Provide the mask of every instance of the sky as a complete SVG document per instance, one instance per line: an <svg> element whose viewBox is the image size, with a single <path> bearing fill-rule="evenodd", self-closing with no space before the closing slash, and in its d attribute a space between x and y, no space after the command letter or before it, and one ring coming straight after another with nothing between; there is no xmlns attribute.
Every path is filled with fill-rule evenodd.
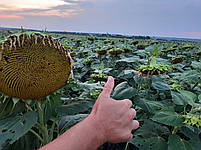
<svg viewBox="0 0 201 150"><path fill-rule="evenodd" d="M174 37L194 38L201 39L201 0L0 0L0 27L19 27L44 30L68 31L79 32L108 33L113 34L134 35L151 36Z"/></svg>

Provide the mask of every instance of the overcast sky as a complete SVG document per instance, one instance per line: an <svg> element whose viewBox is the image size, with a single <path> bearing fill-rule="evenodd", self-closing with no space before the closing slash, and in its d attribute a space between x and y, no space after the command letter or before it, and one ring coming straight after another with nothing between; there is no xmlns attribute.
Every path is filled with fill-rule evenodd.
<svg viewBox="0 0 201 150"><path fill-rule="evenodd" d="M0 27L18 27L22 26L25 28L41 29L65 31L91 32L110 33L138 35L163 36L194 38L201 39L201 0L0 0Z"/></svg>

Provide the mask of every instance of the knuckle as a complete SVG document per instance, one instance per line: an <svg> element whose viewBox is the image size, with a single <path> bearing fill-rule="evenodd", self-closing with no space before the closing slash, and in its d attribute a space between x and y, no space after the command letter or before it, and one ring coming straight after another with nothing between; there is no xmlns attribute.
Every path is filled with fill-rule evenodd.
<svg viewBox="0 0 201 150"><path fill-rule="evenodd" d="M125 105L130 108L131 106L132 108L132 101L128 99L125 99L123 100Z"/></svg>
<svg viewBox="0 0 201 150"><path fill-rule="evenodd" d="M128 115L129 120L133 120L134 117L135 119L136 113L135 109L131 108Z"/></svg>
<svg viewBox="0 0 201 150"><path fill-rule="evenodd" d="M128 117L130 121L131 120L134 118L132 113L129 113Z"/></svg>
<svg viewBox="0 0 201 150"><path fill-rule="evenodd" d="M133 137L133 135L131 133L130 136L128 140L129 142Z"/></svg>
<svg viewBox="0 0 201 150"><path fill-rule="evenodd" d="M106 84L104 87L105 90L109 90L111 86L112 85Z"/></svg>
<svg viewBox="0 0 201 150"><path fill-rule="evenodd" d="M139 122L137 120L133 120L133 129L135 129L139 128Z"/></svg>
<svg viewBox="0 0 201 150"><path fill-rule="evenodd" d="M130 141L133 137L133 136L130 131L125 137L125 141Z"/></svg>
<svg viewBox="0 0 201 150"><path fill-rule="evenodd" d="M133 119L136 115L136 113L135 109L131 108L131 111L133 115Z"/></svg>

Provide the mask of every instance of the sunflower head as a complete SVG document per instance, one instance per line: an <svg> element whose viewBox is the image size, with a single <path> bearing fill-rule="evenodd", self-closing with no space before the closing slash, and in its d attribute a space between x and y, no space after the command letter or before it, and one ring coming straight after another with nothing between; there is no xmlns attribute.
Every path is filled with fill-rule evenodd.
<svg viewBox="0 0 201 150"><path fill-rule="evenodd" d="M68 52L64 49L62 45L51 37L40 33L26 32L15 34L10 36L5 40L0 42L0 91L8 95L8 96L15 97L26 100L27 99L39 99L44 97L61 88L68 78L71 72L71 58Z"/></svg>

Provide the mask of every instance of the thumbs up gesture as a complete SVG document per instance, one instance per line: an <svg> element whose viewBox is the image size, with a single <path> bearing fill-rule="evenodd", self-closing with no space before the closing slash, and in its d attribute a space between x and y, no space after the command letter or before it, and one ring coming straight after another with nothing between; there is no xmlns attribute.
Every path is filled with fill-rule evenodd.
<svg viewBox="0 0 201 150"><path fill-rule="evenodd" d="M114 78L110 76L109 76L107 82L104 87L102 92L99 96L94 106L90 115L89 116L94 123L97 131L102 138L102 143L109 142L114 143L125 142L130 140L134 137L133 136L131 132L133 129L137 129L139 126L139 122L135 120L132 120L136 117L136 113L135 109L131 108L132 107L132 103L130 100L126 99L122 100L118 100L118 101L111 98L110 97L112 91L114 87Z"/></svg>

